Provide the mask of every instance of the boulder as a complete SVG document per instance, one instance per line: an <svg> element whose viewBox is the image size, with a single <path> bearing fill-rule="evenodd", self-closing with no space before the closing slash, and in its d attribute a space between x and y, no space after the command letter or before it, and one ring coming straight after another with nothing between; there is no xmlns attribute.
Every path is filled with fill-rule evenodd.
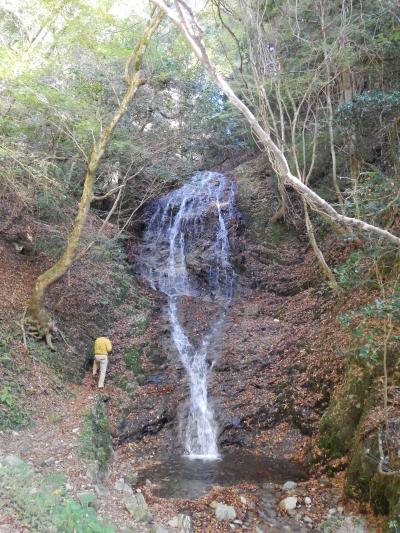
<svg viewBox="0 0 400 533"><path fill-rule="evenodd" d="M183 514L179 514L171 519L168 523L168 525L175 529L180 533L193 533L193 526L191 517L187 515Z"/></svg>
<svg viewBox="0 0 400 533"><path fill-rule="evenodd" d="M150 522L152 518L151 512L146 502L144 496L140 493L131 495L125 494L124 497L124 503L126 508L132 517L135 521L144 522Z"/></svg>
<svg viewBox="0 0 400 533"><path fill-rule="evenodd" d="M297 483L292 481L287 481L287 483L286 481L282 487L282 490L286 492L291 491L297 488Z"/></svg>
<svg viewBox="0 0 400 533"><path fill-rule="evenodd" d="M220 521L230 521L235 519L236 517L236 513L235 509L231 506L226 505L222 503L218 503L216 507L215 512L216 518Z"/></svg>
<svg viewBox="0 0 400 533"><path fill-rule="evenodd" d="M289 496L291 497L287 497L280 501L279 506L279 508L287 512L294 511L296 508L298 498L294 496Z"/></svg>

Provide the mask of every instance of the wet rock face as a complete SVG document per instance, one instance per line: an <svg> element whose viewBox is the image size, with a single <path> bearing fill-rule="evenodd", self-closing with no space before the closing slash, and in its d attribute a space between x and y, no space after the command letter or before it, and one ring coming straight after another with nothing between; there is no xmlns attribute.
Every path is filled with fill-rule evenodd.
<svg viewBox="0 0 400 533"><path fill-rule="evenodd" d="M316 271L311 255L306 249L303 238L281 224L271 224L271 217L277 206L273 178L260 170L257 176L246 174L246 168L237 173L237 205L242 212L230 220L228 227L235 270L235 288L233 300L224 322L211 344L207 363L212 370L209 375L209 399L217 418L219 449L245 448L269 455L305 458L311 437L318 430L319 420L329 401L335 373L330 370L336 339L329 343L329 349L319 349L318 339L328 335L331 322L329 304L324 308L311 287L315 281ZM185 422L185 411L188 399L187 379L173 342L167 311L157 311L152 322L152 341L163 358L163 367L148 375L166 377L146 382L153 385L148 413L145 398L135 401L135 408L118 428L121 440L140 439L152 433L167 437L164 442L177 442L180 428ZM205 290L210 282L209 272L215 265L212 246L215 235L208 226L215 222L216 211L211 204L202 219L200 238L195 246L188 245L185 250L188 275L201 296L187 295L181 298L178 310L179 320L197 348L205 333L218 315L221 306L218 298L212 297ZM156 253L158 258L167 261L168 251L164 242ZM147 394L147 388L141 387L138 394Z"/></svg>
<svg viewBox="0 0 400 533"><path fill-rule="evenodd" d="M115 433L119 443L137 441L142 439L148 435L156 435L172 422L175 418L176 414L176 400L169 398L169 401L162 397L155 401L154 398L140 398L140 404L133 408L130 414L120 422Z"/></svg>

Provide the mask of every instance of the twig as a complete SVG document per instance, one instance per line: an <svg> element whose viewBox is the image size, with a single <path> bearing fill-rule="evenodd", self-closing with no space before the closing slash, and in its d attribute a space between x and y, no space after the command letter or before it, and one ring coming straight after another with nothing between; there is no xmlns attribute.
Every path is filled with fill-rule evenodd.
<svg viewBox="0 0 400 533"><path fill-rule="evenodd" d="M65 338L64 334L62 332L58 327L57 330L57 331L60 335L62 339L67 346L71 351L77 355L80 355L67 341Z"/></svg>

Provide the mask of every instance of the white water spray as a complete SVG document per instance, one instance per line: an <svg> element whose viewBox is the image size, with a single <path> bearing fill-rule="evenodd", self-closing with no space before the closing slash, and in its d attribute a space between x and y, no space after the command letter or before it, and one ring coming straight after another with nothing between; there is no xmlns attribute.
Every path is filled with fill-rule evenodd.
<svg viewBox="0 0 400 533"><path fill-rule="evenodd" d="M154 212L148 223L141 249L141 271L152 287L165 293L168 297L168 313L171 326L172 338L188 377L189 389L189 410L186 423L184 439L185 453L191 457L218 459L217 428L213 410L208 397L208 379L212 368L207 359L211 341L220 333L228 306L232 298L233 272L230 262L230 246L228 236L228 224L234 217L234 187L232 182L220 174L212 172L202 172L195 175L190 182L160 199ZM196 348L184 329L179 317L179 308L184 296L201 299L215 302L219 311L216 318ZM186 257L190 254L196 254L199 266L207 271L200 282L198 272L188 271Z"/></svg>

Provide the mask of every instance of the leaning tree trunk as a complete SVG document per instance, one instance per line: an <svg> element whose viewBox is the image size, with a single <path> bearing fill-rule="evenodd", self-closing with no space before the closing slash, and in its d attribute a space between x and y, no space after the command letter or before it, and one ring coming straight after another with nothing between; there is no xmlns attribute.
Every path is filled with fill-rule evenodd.
<svg viewBox="0 0 400 533"><path fill-rule="evenodd" d="M53 350L51 342L51 333L54 329L54 323L45 310L44 302L47 289L67 272L73 263L76 256L81 234L86 221L93 194L93 186L97 168L116 127L126 112L137 90L144 81L141 77L140 68L144 54L150 39L163 18L163 12L155 8L138 43L132 53L126 65L125 76L128 83L128 88L119 106L107 127L103 131L94 146L90 155L84 179L84 186L75 221L64 252L59 260L50 268L39 276L36 281L32 293L27 314L27 322L31 331L35 333L36 337L46 338L47 342Z"/></svg>
<svg viewBox="0 0 400 533"><path fill-rule="evenodd" d="M203 33L192 11L183 0L172 0L173 7L163 0L152 0L152 2L161 8L175 24L187 40L194 53L210 76L225 94L231 103L245 118L253 131L263 145L268 155L270 161L275 171L285 184L296 190L312 209L324 215L329 219L344 227L357 229L368 235L373 235L400 246L400 238L386 230L358 219L346 216L336 211L330 204L311 189L296 176L291 173L288 162L283 152L272 139L269 131L264 130L251 111L236 94L229 84L215 68L209 57L202 38Z"/></svg>

